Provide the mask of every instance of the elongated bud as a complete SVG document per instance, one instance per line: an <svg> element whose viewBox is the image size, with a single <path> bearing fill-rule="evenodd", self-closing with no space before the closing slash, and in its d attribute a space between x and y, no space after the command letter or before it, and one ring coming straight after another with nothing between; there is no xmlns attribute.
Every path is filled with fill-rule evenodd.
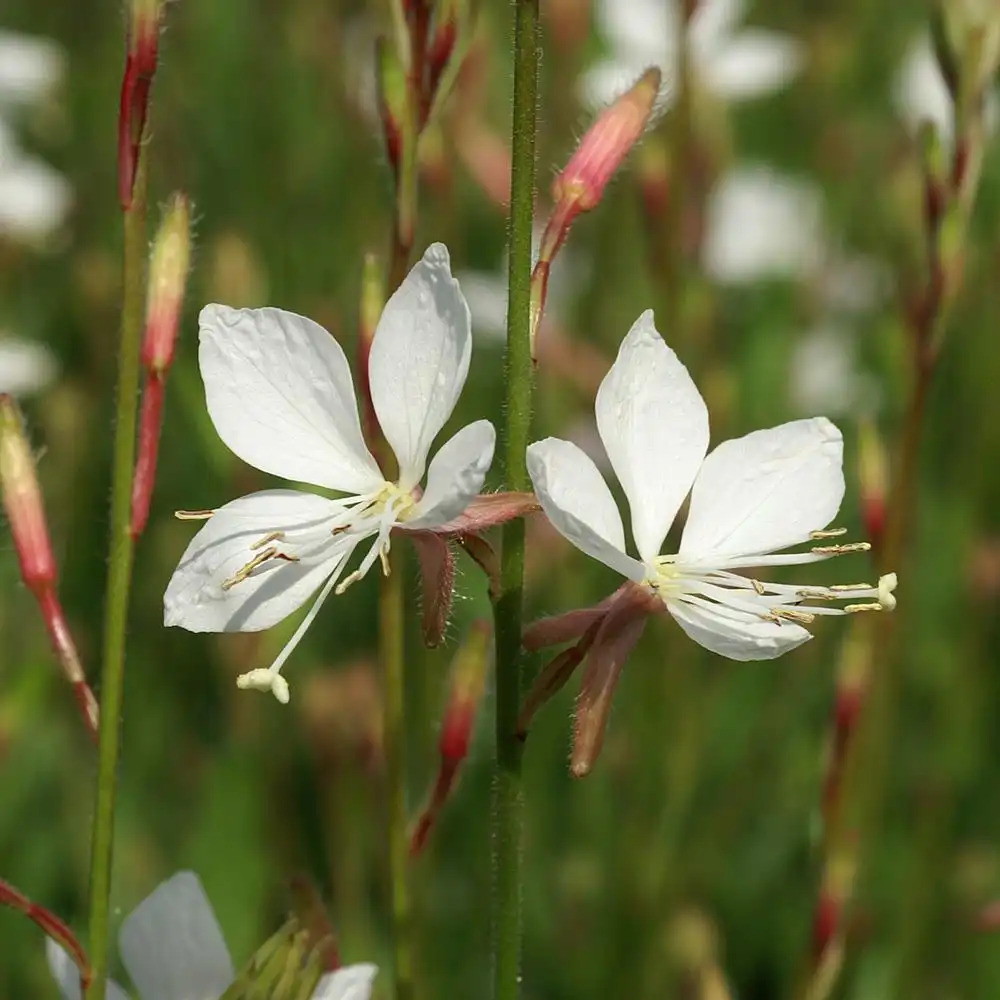
<svg viewBox="0 0 1000 1000"><path fill-rule="evenodd" d="M445 709L439 740L440 763L438 773L427 802L411 832L410 851L412 857L421 852L442 808L454 786L460 765L467 755L478 709L482 699L489 662L491 628L488 622L480 621L472 626L454 660L449 683L448 699Z"/></svg>
<svg viewBox="0 0 1000 1000"><path fill-rule="evenodd" d="M187 197L181 193L175 193L167 205L162 223L154 242L151 257L148 283L146 327L141 360L150 374L166 372L172 362L190 262L190 207Z"/></svg>
<svg viewBox="0 0 1000 1000"><path fill-rule="evenodd" d="M365 255L362 274L358 330L357 363L362 394L362 406L365 435L370 444L379 440L380 429L374 408L369 377L369 359L375 332L385 301L385 290L383 272L376 255L370 253Z"/></svg>
<svg viewBox="0 0 1000 1000"><path fill-rule="evenodd" d="M175 194L169 203L153 246L148 281L146 327L141 357L147 373L141 409L138 437L138 456L133 480L131 533L134 539L141 535L147 521L155 480L163 412L166 375L173 360L190 261L190 206L184 194Z"/></svg>
<svg viewBox="0 0 1000 1000"><path fill-rule="evenodd" d="M599 202L607 185L644 132L651 116L661 81L661 71L654 67L647 70L633 87L602 112L584 136L565 168L557 177L553 185L552 193L557 213L561 207L570 214L567 227L577 213L592 210Z"/></svg>
<svg viewBox="0 0 1000 1000"><path fill-rule="evenodd" d="M63 948L76 965L80 973L80 984L83 992L88 988L92 979L92 971L86 951L67 924L50 910L32 901L14 886L0 878L0 904L22 913L35 923L46 935Z"/></svg>
<svg viewBox="0 0 1000 1000"><path fill-rule="evenodd" d="M862 520L866 536L877 550L882 540L885 526L888 484L887 461L885 445L881 435L874 423L867 421L860 426L859 443L859 488Z"/></svg>
<svg viewBox="0 0 1000 1000"><path fill-rule="evenodd" d="M537 263L532 276L530 318L531 354L537 361L536 339L546 301L549 272L553 259L564 242L577 215L591 210L598 205L608 184L644 132L652 114L661 81L661 71L653 66L646 71L634 85L601 114L586 133L564 169L557 177L552 188L554 206L543 235Z"/></svg>
<svg viewBox="0 0 1000 1000"><path fill-rule="evenodd" d="M462 22L467 16L468 0L438 0L435 5L432 30L428 41L426 57L426 69L428 76L428 86L430 95L435 95L455 50Z"/></svg>
<svg viewBox="0 0 1000 1000"><path fill-rule="evenodd" d="M99 715L97 702L87 682L74 641L56 592L57 570L51 547L42 498L35 471L35 465L25 433L20 413L12 397L0 394L0 492L17 553L23 580L39 604L54 651L62 669L69 682L89 733L96 741Z"/></svg>
<svg viewBox="0 0 1000 1000"><path fill-rule="evenodd" d="M307 1000L312 996L323 973L321 958L313 949L309 934L301 928L297 920L291 919L274 935L261 946L219 1000L251 1000L251 998L266 997L272 1000Z"/></svg>
<svg viewBox="0 0 1000 1000"><path fill-rule="evenodd" d="M35 472L34 460L24 430L20 412L12 397L3 394L0 398L0 483L2 487L4 506L18 556L23 580L36 597L56 582L56 569L48 533L42 499Z"/></svg>
<svg viewBox="0 0 1000 1000"><path fill-rule="evenodd" d="M122 208L127 210L131 206L140 148L147 119L150 89L157 66L162 0L132 0L128 16L128 48L121 92L118 128L118 176L119 198Z"/></svg>
<svg viewBox="0 0 1000 1000"><path fill-rule="evenodd" d="M394 175L398 176L403 154L403 145L407 135L412 131L410 120L411 115L407 94L406 74L397 52L384 38L379 38L376 44L376 74L378 109L383 128L387 156Z"/></svg>

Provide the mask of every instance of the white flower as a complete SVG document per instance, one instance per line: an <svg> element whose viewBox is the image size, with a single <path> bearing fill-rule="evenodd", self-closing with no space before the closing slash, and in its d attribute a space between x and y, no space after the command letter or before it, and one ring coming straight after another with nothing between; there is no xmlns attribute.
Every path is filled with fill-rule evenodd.
<svg viewBox="0 0 1000 1000"><path fill-rule="evenodd" d="M71 200L70 187L61 175L42 160L23 152L6 122L0 117L0 237L7 236L22 240L33 240L43 238L57 228L65 216ZM0 112L38 101L54 86L62 73L62 54L56 43L0 29Z"/></svg>
<svg viewBox="0 0 1000 1000"><path fill-rule="evenodd" d="M350 371L343 350L326 331L308 319L276 309L237 310L210 304L201 313L200 363L210 415L223 441L244 460L265 472L347 494L336 499L293 490L270 490L243 497L217 509L189 545L166 589L164 622L194 631L255 631L270 627L301 606L318 587L321 593L288 644L269 668L252 671L239 679L240 686L270 690L283 702L289 691L279 670L332 590L340 593L381 559L384 569L393 529L432 531L464 512L480 490L492 458L496 434L490 422L482 419L463 428L442 446L428 466L430 446L452 412L466 379L471 353L469 308L451 272L446 247L433 244L388 302L377 326L370 354L369 375L374 408L385 437L398 460L399 479L388 481L363 441ZM370 539L371 544L355 571L343 575L355 548Z"/></svg>
<svg viewBox="0 0 1000 1000"><path fill-rule="evenodd" d="M766 276L794 278L815 272L823 257L823 245L821 199L817 187L782 175L765 166L740 167L724 175L715 185L708 204L703 263L708 274L717 282L731 284L749 283Z"/></svg>
<svg viewBox="0 0 1000 1000"><path fill-rule="evenodd" d="M736 100L756 97L781 88L800 70L802 59L800 45L791 37L757 28L734 32L745 5L744 0L700 0L689 30L690 59L699 83L722 98ZM648 66L655 65L663 69L666 99L670 98L680 42L680 6L677 0L598 0L594 11L601 30L611 46L612 58L601 62L585 74L582 83L584 99L593 107L605 107L624 91Z"/></svg>
<svg viewBox="0 0 1000 1000"><path fill-rule="evenodd" d="M218 1000L233 981L235 973L229 953L214 913L197 876L190 872L180 872L162 883L124 919L119 934L119 948L122 960L141 1000ZM323 976L313 994L313 1000L368 1000L377 968L370 964L357 964ZM46 940L46 950L49 967L64 1000L81 1000L79 970L64 949L50 938ZM106 991L107 1000L128 1000L128 994L116 983L108 981Z"/></svg>
<svg viewBox="0 0 1000 1000"><path fill-rule="evenodd" d="M43 388L53 380L56 370L55 360L50 350L41 344L10 337L0 336L0 393L5 393L15 396L23 396L37 391Z"/></svg>
<svg viewBox="0 0 1000 1000"><path fill-rule="evenodd" d="M830 543L839 532L823 531L838 511L844 491L841 434L824 418L796 421L723 443L706 457L709 435L707 408L683 365L658 334L649 310L634 323L598 393L595 408L600 436L628 501L638 560L626 552L623 524L609 488L591 460L571 443L551 437L528 447L528 468L540 502L553 525L572 543L656 597L690 637L713 652L738 660L772 659L811 638L805 627L817 615L892 608L895 576L884 577L876 588L865 584L831 587L789 585L747 578L734 570L809 563L868 546ZM690 509L677 554L660 555L662 543L685 497L691 492ZM800 543L810 544L809 552L775 553ZM842 609L827 603L840 600L855 602Z"/></svg>
<svg viewBox="0 0 1000 1000"><path fill-rule="evenodd" d="M838 322L825 321L808 330L796 343L790 357L790 399L795 410L804 414L822 412L832 414L869 413L877 410L879 399L878 385L860 368L856 340L851 331Z"/></svg>
<svg viewBox="0 0 1000 1000"><path fill-rule="evenodd" d="M29 104L43 99L59 80L63 71L63 54L58 44L48 39L0 29L0 105Z"/></svg>

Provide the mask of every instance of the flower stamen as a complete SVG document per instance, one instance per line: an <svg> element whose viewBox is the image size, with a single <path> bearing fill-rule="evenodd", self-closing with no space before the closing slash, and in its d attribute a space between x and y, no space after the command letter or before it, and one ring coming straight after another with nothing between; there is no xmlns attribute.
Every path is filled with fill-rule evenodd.
<svg viewBox="0 0 1000 1000"><path fill-rule="evenodd" d="M863 541L859 542L848 543L826 546L818 546L811 549L812 553L819 555L832 556L844 554L869 551L872 547L870 542Z"/></svg>
<svg viewBox="0 0 1000 1000"><path fill-rule="evenodd" d="M174 513L175 518L181 520L206 520L211 518L215 513L215 509L201 509L199 510L176 510Z"/></svg>
<svg viewBox="0 0 1000 1000"><path fill-rule="evenodd" d="M843 536L846 534L848 529L845 527L839 527L837 528L811 531L808 536L814 540L819 540Z"/></svg>

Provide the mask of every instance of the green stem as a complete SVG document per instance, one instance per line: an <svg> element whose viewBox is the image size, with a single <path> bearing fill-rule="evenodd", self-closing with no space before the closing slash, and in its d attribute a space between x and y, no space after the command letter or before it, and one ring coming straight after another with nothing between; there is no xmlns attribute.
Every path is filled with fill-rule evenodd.
<svg viewBox="0 0 1000 1000"><path fill-rule="evenodd" d="M386 764L388 808L388 841L395 971L395 1000L411 1000L414 995L413 923L409 888L408 823L405 739L405 684L404 616L402 568L398 547L390 552L390 573L380 578L379 607L379 646L383 672L384 749Z"/></svg>
<svg viewBox="0 0 1000 1000"><path fill-rule="evenodd" d="M103 1000L108 967L110 886L112 864L117 765L119 757L126 631L133 556L133 539L131 533L131 492L134 467L140 372L140 351L144 320L145 272L147 254L145 154L140 146L132 206L124 212L123 297L111 493L111 521L108 580L106 593L101 685L98 774L92 839L89 919L91 960L94 976L86 995L88 1000Z"/></svg>
<svg viewBox="0 0 1000 1000"><path fill-rule="evenodd" d="M522 745L516 734L521 695L521 646L525 527L522 519L507 523L502 531L501 590L495 609L496 637L496 754L493 795L493 890L491 908L494 957L494 1000L515 1000L519 996L521 937ZM525 454L530 439L533 375L530 347L531 247L535 168L536 113L539 57L539 0L518 0L515 7L511 198L509 233L509 297L505 367L506 393L505 422L503 430L503 475L507 490L530 490Z"/></svg>

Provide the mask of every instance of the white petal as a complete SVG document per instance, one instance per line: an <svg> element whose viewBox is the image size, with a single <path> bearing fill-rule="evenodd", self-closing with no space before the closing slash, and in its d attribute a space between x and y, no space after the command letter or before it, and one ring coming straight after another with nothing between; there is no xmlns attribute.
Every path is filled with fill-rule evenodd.
<svg viewBox="0 0 1000 1000"><path fill-rule="evenodd" d="M292 490L272 490L248 495L219 508L190 542L167 587L164 599L164 623L197 632L254 631L269 628L300 607L335 569L348 542L345 536L333 537L329 526L338 509L332 500ZM225 590L222 585L268 546L250 547L274 532L284 532L284 538L274 542L279 551L298 556L297 562L273 558L257 568L248 577Z"/></svg>
<svg viewBox="0 0 1000 1000"><path fill-rule="evenodd" d="M46 956L50 971L58 986L61 996L66 1000L81 1000L80 971L70 956L55 940L46 937ZM113 981L107 980L105 995L106 1000L129 1000L127 993Z"/></svg>
<svg viewBox="0 0 1000 1000"><path fill-rule="evenodd" d="M616 360L597 393L596 412L599 431L613 467L625 491L631 508L632 530L640 556L647 562L658 556L664 537L688 491L707 450L709 437L707 407L687 371L656 330L651 310L642 313L622 343Z"/></svg>
<svg viewBox="0 0 1000 1000"><path fill-rule="evenodd" d="M369 361L369 374L373 403L381 427L400 464L400 487L408 491L422 479L431 444L453 410L466 379L471 355L471 325L469 308L451 271L447 248L441 244L431 245L387 303L376 328Z"/></svg>
<svg viewBox="0 0 1000 1000"><path fill-rule="evenodd" d="M454 435L435 455L429 466L426 489L415 509L413 518L401 524L402 528L431 528L443 524L462 513L481 489L493 457L495 442L495 430L489 421L481 420L467 426Z"/></svg>
<svg viewBox="0 0 1000 1000"><path fill-rule="evenodd" d="M803 61L801 47L792 37L761 30L745 31L706 58L699 68L709 89L722 97L732 99L751 98L778 90L786 84L800 71Z"/></svg>
<svg viewBox="0 0 1000 1000"><path fill-rule="evenodd" d="M679 550L684 557L700 562L723 556L746 556L775 551L809 540L809 532L825 528L837 514L845 489L842 467L843 447L841 433L829 420L821 417L795 421L722 443L706 458L693 488L689 514Z"/></svg>
<svg viewBox="0 0 1000 1000"><path fill-rule="evenodd" d="M676 50L679 36L679 11L674 3L665 4L662 0L600 0L595 5L595 22L617 56L627 55L647 66L660 60L664 52Z"/></svg>
<svg viewBox="0 0 1000 1000"><path fill-rule="evenodd" d="M142 1000L216 1000L232 982L234 969L219 926L199 880L193 872L180 872L159 885L123 922L119 937L122 960Z"/></svg>
<svg viewBox="0 0 1000 1000"><path fill-rule="evenodd" d="M742 613L727 609L724 615L681 601L667 601L667 609L689 637L712 652L738 661L773 659L813 638L808 631L795 623L787 622L780 624L764 620L750 613Z"/></svg>
<svg viewBox="0 0 1000 1000"><path fill-rule="evenodd" d="M373 982L378 971L377 966L369 963L361 963L342 968L321 978L311 1000L370 1000Z"/></svg>
<svg viewBox="0 0 1000 1000"><path fill-rule="evenodd" d="M353 493L368 492L384 480L363 440L350 370L342 348L324 328L304 317L274 308L236 310L212 303L201 310L199 358L209 412L221 438L235 454L260 470L286 478Z"/></svg>
<svg viewBox="0 0 1000 1000"><path fill-rule="evenodd" d="M590 458L575 445L557 438L548 438L528 446L526 458L528 469L538 499L552 525L577 548L632 580L639 581L646 575L642 564L625 553L624 531L618 510L607 484Z"/></svg>

